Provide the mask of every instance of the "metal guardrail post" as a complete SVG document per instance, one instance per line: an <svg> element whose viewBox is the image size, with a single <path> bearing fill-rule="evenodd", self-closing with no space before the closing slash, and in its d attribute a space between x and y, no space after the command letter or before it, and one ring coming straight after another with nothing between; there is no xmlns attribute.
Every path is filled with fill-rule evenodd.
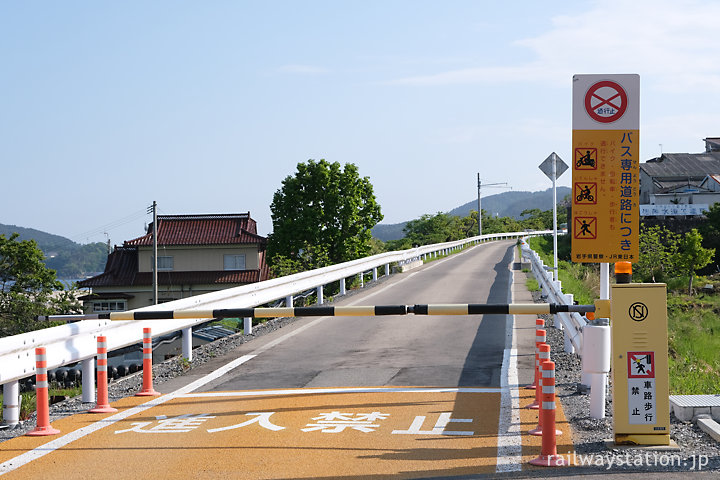
<svg viewBox="0 0 720 480"><path fill-rule="evenodd" d="M20 405L21 400L20 397L19 381L13 381L3 385L3 425L13 426L19 423Z"/></svg>
<svg viewBox="0 0 720 480"><path fill-rule="evenodd" d="M81 361L82 369L82 402L87 403L91 403L96 401L95 388L95 358L89 358Z"/></svg>
<svg viewBox="0 0 720 480"><path fill-rule="evenodd" d="M195 308L224 308L230 305L250 306L261 305L290 296L287 292L305 291L340 280L340 295L346 295L345 278L351 278L360 271L367 272L384 265L386 276L391 274L390 263L404 264L423 255L428 258L446 254L451 250L461 250L464 245L480 244L493 240L505 240L526 235L522 232L487 235L415 248L410 251L387 252L369 257L275 279L196 296L192 296L170 302L164 307L176 310ZM136 326L113 324L108 320L96 319L89 321L79 314L77 319L65 318L69 322L78 322L24 334L0 339L0 362L7 366L0 371L0 380L4 391L9 391L4 400L3 419L12 424L19 415L19 407L13 399L15 389L19 389L19 381L31 370L30 361L25 358L33 353L30 347L18 347L18 345L52 345L53 351L63 352L63 357L51 358L54 368L95 357L95 338L112 330L111 350L137 343ZM173 333L204 322L199 319L187 317L181 322L175 322L158 325L159 334ZM139 308L138 312L153 310L154 306ZM252 333L252 325L245 324L246 333ZM530 235L550 233L546 232L534 232Z"/></svg>
<svg viewBox="0 0 720 480"><path fill-rule="evenodd" d="M323 305L324 303L324 287L325 286L321 285L316 288L317 302L318 305Z"/></svg>
<svg viewBox="0 0 720 480"><path fill-rule="evenodd" d="M252 335L252 317L245 317L244 320L244 326L243 331L244 335Z"/></svg>
<svg viewBox="0 0 720 480"><path fill-rule="evenodd" d="M188 361L192 361L192 329L193 328L189 327L182 330L182 357Z"/></svg>

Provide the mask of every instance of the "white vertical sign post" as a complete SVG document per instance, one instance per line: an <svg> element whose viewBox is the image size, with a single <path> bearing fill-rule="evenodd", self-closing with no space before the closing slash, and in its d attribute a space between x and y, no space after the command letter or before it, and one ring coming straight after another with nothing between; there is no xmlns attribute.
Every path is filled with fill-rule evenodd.
<svg viewBox="0 0 720 480"><path fill-rule="evenodd" d="M542 172L552 180L553 202L553 250L554 254L553 275L553 280L558 281L557 232L557 203L556 180L568 169L568 165L553 151L539 166Z"/></svg>

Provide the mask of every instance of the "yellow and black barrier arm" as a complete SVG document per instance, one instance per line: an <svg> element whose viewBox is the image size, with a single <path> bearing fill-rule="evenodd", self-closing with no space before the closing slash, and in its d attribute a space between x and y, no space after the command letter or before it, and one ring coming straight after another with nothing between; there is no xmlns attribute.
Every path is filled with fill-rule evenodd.
<svg viewBox="0 0 720 480"><path fill-rule="evenodd" d="M204 310L197 309L117 312L77 315L56 315L36 317L40 320L56 320L73 321L102 319L130 321L137 320L199 319L248 318L350 316L427 315L440 315L531 314L535 315L578 312L583 313L595 312L599 318L609 318L609 302L600 300L594 305L534 304L452 304L361 306L326 306L259 308L239 308Z"/></svg>

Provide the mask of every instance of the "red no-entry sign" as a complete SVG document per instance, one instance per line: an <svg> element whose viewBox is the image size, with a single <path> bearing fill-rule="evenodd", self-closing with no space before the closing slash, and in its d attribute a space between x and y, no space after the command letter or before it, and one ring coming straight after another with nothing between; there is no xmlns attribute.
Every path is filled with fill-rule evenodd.
<svg viewBox="0 0 720 480"><path fill-rule="evenodd" d="M586 111L592 119L602 123L611 123L621 118L627 109L628 103L628 99L627 94L621 85L613 81L605 80L593 84L588 90L585 96L584 103Z"/></svg>

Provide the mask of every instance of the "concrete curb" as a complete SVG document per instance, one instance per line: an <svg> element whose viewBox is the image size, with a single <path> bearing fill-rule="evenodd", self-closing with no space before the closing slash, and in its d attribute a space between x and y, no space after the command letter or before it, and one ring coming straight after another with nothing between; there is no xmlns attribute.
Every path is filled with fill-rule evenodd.
<svg viewBox="0 0 720 480"><path fill-rule="evenodd" d="M700 415L697 419L697 424L700 429L712 437L716 442L720 442L720 425L716 422L708 415Z"/></svg>
<svg viewBox="0 0 720 480"><path fill-rule="evenodd" d="M712 416L716 421L720 420L720 395L671 395L670 398L672 409L678 419L682 421L688 422L700 415L705 415Z"/></svg>

